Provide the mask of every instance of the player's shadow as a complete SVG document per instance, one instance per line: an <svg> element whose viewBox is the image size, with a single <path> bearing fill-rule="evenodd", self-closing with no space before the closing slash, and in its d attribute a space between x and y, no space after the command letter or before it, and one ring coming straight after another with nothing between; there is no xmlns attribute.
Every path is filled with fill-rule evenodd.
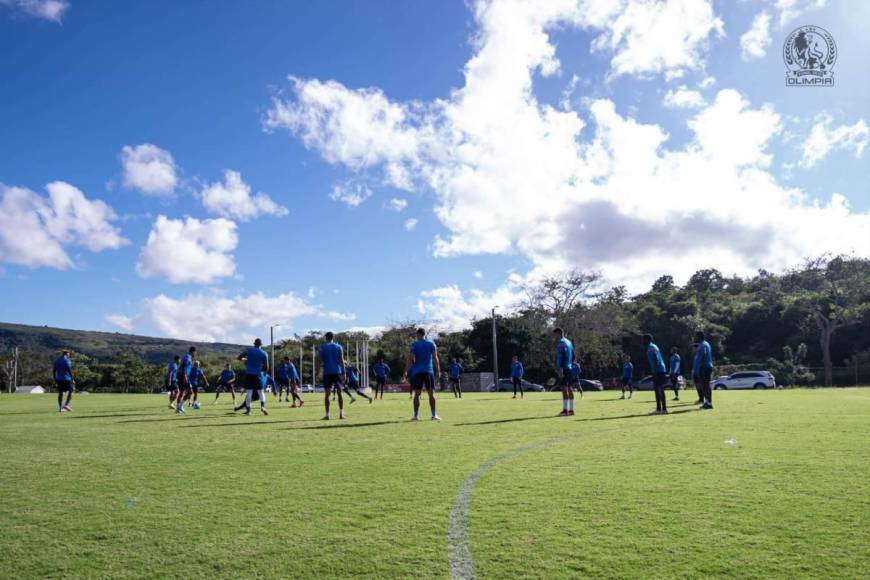
<svg viewBox="0 0 870 580"><path fill-rule="evenodd" d="M643 413L639 414L616 416L585 418L578 419L578 421L598 421L615 420L636 418L651 417L656 416ZM673 415L696 411L696 409L683 409L669 412L668 415Z"/></svg>
<svg viewBox="0 0 870 580"><path fill-rule="evenodd" d="M343 422L331 423L323 422L322 424L305 427L289 428L287 429L296 430L321 429L352 428L368 427L402 423L406 423L410 421L399 421L395 420L393 421L383 421L363 423L349 423Z"/></svg>
<svg viewBox="0 0 870 580"><path fill-rule="evenodd" d="M169 417L146 419L132 419L120 421L116 423L131 423L154 422L175 421L177 422L181 421L194 420L213 419L218 418L211 415L199 416L193 416L187 415L180 417L173 415ZM234 416L233 414L228 416Z"/></svg>
<svg viewBox="0 0 870 580"><path fill-rule="evenodd" d="M263 421L255 420L243 422L208 424L184 425L180 426L183 428L201 428L224 427L252 426L261 425L277 424L279 423L284 424L298 422L310 422L313 420L299 419L295 419L291 420L273 420Z"/></svg>
<svg viewBox="0 0 870 580"><path fill-rule="evenodd" d="M454 426L471 426L486 425L508 423L515 422L550 419L559 417L553 415L546 416L524 417L491 420L487 421L475 422L458 423Z"/></svg>
<svg viewBox="0 0 870 580"><path fill-rule="evenodd" d="M125 413L103 414L74 415L68 415L68 419L100 419L107 418L130 417L141 417L158 415L158 412L151 412Z"/></svg>

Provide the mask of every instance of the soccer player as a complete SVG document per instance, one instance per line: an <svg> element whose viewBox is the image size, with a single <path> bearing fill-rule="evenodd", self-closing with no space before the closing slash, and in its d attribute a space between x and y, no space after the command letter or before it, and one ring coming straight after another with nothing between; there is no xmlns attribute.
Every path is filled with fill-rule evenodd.
<svg viewBox="0 0 870 580"><path fill-rule="evenodd" d="M672 347L669 362L669 372L671 384L674 392L674 401L679 401L679 378L681 374L681 359L677 347Z"/></svg>
<svg viewBox="0 0 870 580"><path fill-rule="evenodd" d="M220 376L216 387L215 398L213 404L216 404L219 396L220 392L226 389L229 389L232 397L233 403L235 406L235 391L234 386L236 377L230 363L226 363L225 367Z"/></svg>
<svg viewBox="0 0 870 580"><path fill-rule="evenodd" d="M178 380L178 374L181 357L179 355L175 355L173 361L168 366L166 374L166 387L169 392L169 409L175 409L176 407L175 403L180 394Z"/></svg>
<svg viewBox="0 0 870 580"><path fill-rule="evenodd" d="M234 411L245 409L245 415L251 415L251 406L254 393L256 392L260 403L260 410L264 415L268 415L264 387L262 380L262 374L267 373L268 369L268 355L262 348L262 340L258 338L253 342L253 347L249 348L238 356L238 360L245 361L245 374L243 386L244 386L246 393L245 399L241 405L234 407Z"/></svg>
<svg viewBox="0 0 870 580"><path fill-rule="evenodd" d="M519 388L520 398L524 398L524 393L522 385L522 381L524 374L524 369L523 365L515 354L512 358L511 367L511 378L513 389L513 398L515 399L517 395L517 391Z"/></svg>
<svg viewBox="0 0 870 580"><path fill-rule="evenodd" d="M75 388L72 362L70 356L70 351L63 351L61 355L54 360L53 367L53 375L58 393L57 397L59 413L71 412L71 402ZM66 393L66 403L63 402L64 393Z"/></svg>
<svg viewBox="0 0 870 580"><path fill-rule="evenodd" d="M463 367L459 362L457 358L453 358L451 363L448 366L448 373L454 398L462 398L462 394L460 381L460 377L463 371Z"/></svg>
<svg viewBox="0 0 870 580"><path fill-rule="evenodd" d="M556 339L556 362L558 383L561 387L562 393L563 409L559 416L570 416L574 415L574 396L572 386L573 381L572 376L572 365L574 358L574 348L572 342L565 337L563 329L557 326L553 332Z"/></svg>
<svg viewBox="0 0 870 580"><path fill-rule="evenodd" d="M711 381L713 366L713 359L712 348L707 340L703 331L697 331L695 334L695 341L699 344L693 361L693 374L696 378L696 384L698 384L702 399L701 405L701 409L709 410L713 410Z"/></svg>
<svg viewBox="0 0 870 580"><path fill-rule="evenodd" d="M629 399L631 399L633 392L632 378L633 372L633 365L631 362L631 358L629 354L625 353L623 357L622 373L621 377L622 393L621 399L625 399L625 391L627 387L629 391Z"/></svg>
<svg viewBox="0 0 870 580"><path fill-rule="evenodd" d="M653 342L653 338L651 334L644 334L642 339L644 347L646 351L647 362L652 376L656 402L656 409L650 412L651 415L659 415L668 413L664 385L666 378L666 367L659 347Z"/></svg>
<svg viewBox="0 0 870 580"><path fill-rule="evenodd" d="M304 403L303 399L298 394L298 390L300 379L298 372L294 364L291 362L289 357L285 356L281 365L278 370L278 380L282 390L285 386L288 392L284 400L289 403L292 395L292 401L291 408L301 407ZM299 400L299 405L296 404Z"/></svg>
<svg viewBox="0 0 870 580"><path fill-rule="evenodd" d="M407 357L403 381L410 377L413 394L413 406L414 414L411 421L419 421L420 396L424 387L428 394L432 421L440 421L441 419L436 412L436 402L434 392L434 379L436 374L440 375L441 371L440 362L435 343L425 338L425 329L419 327L416 332L417 339L413 342Z"/></svg>
<svg viewBox="0 0 870 580"><path fill-rule="evenodd" d="M379 358L377 362L372 367L372 372L376 380L375 391L374 397L378 398L378 392L380 392L380 397L382 400L387 377L391 372L390 368L383 360L383 358Z"/></svg>
<svg viewBox="0 0 870 580"><path fill-rule="evenodd" d="M179 393L176 402L176 414L185 414L184 403L191 397L193 393L191 385L191 376L194 358L197 352L196 347L192 346L189 350L188 354L184 355L181 360L180 371L178 375L179 383Z"/></svg>
<svg viewBox="0 0 870 580"><path fill-rule="evenodd" d="M361 387L357 370L353 365L348 365L346 368L347 382L343 390L351 397L351 403L355 402L355 399L350 392L351 388L360 396L369 400L370 405L374 400L369 396L361 391Z"/></svg>
<svg viewBox="0 0 870 580"><path fill-rule="evenodd" d="M325 415L322 420L330 420L330 393L334 388L336 392L339 408L339 419L346 419L344 412L344 405L342 393L342 386L346 381L346 372L342 346L334 342L334 335L331 331L326 333L324 337L326 342L321 345L320 350L323 372Z"/></svg>
<svg viewBox="0 0 870 580"><path fill-rule="evenodd" d="M571 370L572 382L573 388L575 388L579 391L581 400L584 398L584 393L582 387L581 380L582 370L581 366L579 362L575 360L571 366Z"/></svg>
<svg viewBox="0 0 870 580"><path fill-rule="evenodd" d="M195 361L193 369L191 371L191 379L190 383L193 394L191 407L195 409L199 409L200 405L198 401L198 394L200 386L208 387L209 384L205 375L201 367L201 361Z"/></svg>

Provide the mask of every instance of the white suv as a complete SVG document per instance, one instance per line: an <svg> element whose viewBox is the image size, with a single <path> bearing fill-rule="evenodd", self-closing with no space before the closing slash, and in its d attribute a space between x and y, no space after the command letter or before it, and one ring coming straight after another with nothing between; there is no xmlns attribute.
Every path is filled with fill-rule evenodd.
<svg viewBox="0 0 870 580"><path fill-rule="evenodd" d="M775 388L776 384L774 375L767 371L744 371L735 373L729 376L725 376L719 377L711 381L714 389L760 389Z"/></svg>

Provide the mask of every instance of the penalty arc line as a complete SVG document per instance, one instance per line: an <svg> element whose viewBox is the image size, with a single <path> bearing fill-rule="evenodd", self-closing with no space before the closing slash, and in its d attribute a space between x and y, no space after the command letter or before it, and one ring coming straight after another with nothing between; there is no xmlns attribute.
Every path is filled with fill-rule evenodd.
<svg viewBox="0 0 870 580"><path fill-rule="evenodd" d="M577 433L556 439L551 439L518 447L510 450L488 460L477 467L460 485L449 514L447 536L450 576L452 580L472 580L476 578L475 564L471 550L468 528L472 493L478 480L495 466L504 461L530 450L543 448L555 445L575 437L586 437L608 432L624 431L645 426L646 425L599 430L587 433Z"/></svg>

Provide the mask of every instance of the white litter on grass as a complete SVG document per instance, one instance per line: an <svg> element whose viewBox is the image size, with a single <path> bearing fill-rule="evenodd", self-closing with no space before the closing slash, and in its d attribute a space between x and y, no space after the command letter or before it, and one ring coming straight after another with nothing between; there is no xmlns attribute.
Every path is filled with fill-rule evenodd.
<svg viewBox="0 0 870 580"><path fill-rule="evenodd" d="M736 446L738 442L737 441L736 439L732 437L724 441L724 444L728 446Z"/></svg>

